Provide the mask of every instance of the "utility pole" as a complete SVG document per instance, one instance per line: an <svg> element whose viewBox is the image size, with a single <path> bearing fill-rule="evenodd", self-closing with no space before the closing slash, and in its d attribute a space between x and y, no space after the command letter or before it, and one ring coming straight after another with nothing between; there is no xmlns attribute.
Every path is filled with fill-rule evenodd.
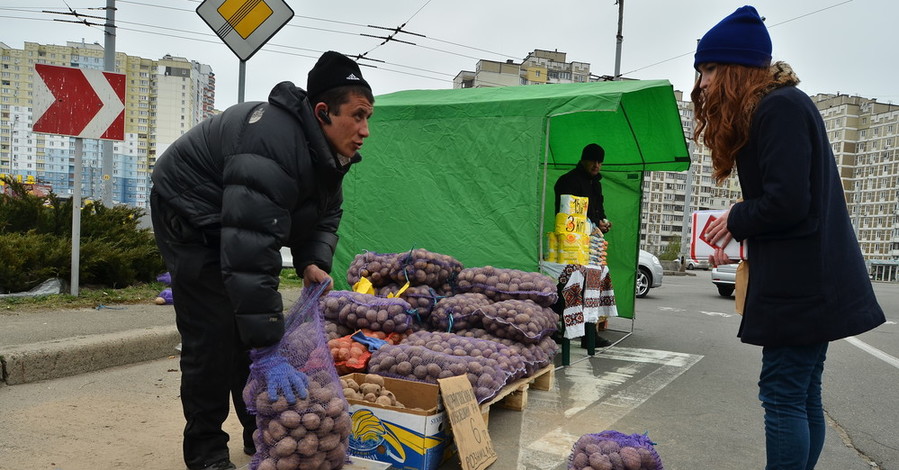
<svg viewBox="0 0 899 470"><path fill-rule="evenodd" d="M104 26L104 70L110 72L116 72L115 15L115 0L106 0L106 22ZM114 171L113 156L113 141L109 140L102 140L102 175L103 181L101 195L101 200L104 206L111 207L113 204L113 184L114 180L113 175Z"/></svg>
<svg viewBox="0 0 899 470"><path fill-rule="evenodd" d="M620 72L621 54L623 39L623 22L624 0L616 0L616 4L618 5L618 26L616 38L616 51L614 71L613 80L620 80Z"/></svg>
<svg viewBox="0 0 899 470"><path fill-rule="evenodd" d="M693 174L694 170L693 165L693 157L696 151L696 144L692 134L693 128L691 125L690 131L688 151L690 159L690 165L687 172L685 186L685 195L683 217L682 225L681 254L682 263L680 263L679 270L684 271L686 267L686 261L689 257L689 249L691 241L692 202L693 191L692 186ZM694 75L694 82L699 79L699 74L697 71ZM699 41L697 39L697 47Z"/></svg>

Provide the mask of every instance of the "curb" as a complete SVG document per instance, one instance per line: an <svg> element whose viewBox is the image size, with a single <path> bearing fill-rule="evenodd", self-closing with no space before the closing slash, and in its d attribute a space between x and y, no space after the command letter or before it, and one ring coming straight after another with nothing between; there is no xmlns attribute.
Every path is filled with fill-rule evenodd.
<svg viewBox="0 0 899 470"><path fill-rule="evenodd" d="M167 357L178 353L176 349L181 340L176 327L171 325L124 331L120 332L47 341L27 345L13 346L0 352L0 366L2 366L2 381L9 385L21 384L76 375L108 368Z"/></svg>

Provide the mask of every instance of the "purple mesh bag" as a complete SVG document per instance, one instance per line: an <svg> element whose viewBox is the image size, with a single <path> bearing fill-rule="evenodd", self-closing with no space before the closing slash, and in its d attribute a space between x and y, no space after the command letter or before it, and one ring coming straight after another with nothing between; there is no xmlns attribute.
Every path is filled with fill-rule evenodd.
<svg viewBox="0 0 899 470"><path fill-rule="evenodd" d="M488 339L462 336L454 333L420 331L409 335L401 344L423 346L433 351L442 352L449 355L496 361L500 369L509 373L508 382L525 376L527 370L524 357L514 352L512 348L507 345Z"/></svg>
<svg viewBox="0 0 899 470"><path fill-rule="evenodd" d="M539 343L533 344L528 344L506 338L502 338L494 336L484 329L474 328L475 329L459 330L456 334L463 336L490 340L507 346L511 349L512 353L521 357L524 362L525 368L525 377L529 377L544 367L552 363L554 358L558 351L559 346L551 336L544 337Z"/></svg>
<svg viewBox="0 0 899 470"><path fill-rule="evenodd" d="M435 288L427 285L411 286L404 291L398 297L407 301L411 306L414 319L414 324L421 325L426 324L431 312L438 301L452 294L452 289L447 283L441 287ZM403 286L393 283L378 289L377 295L381 297L388 297L388 295L395 295Z"/></svg>
<svg viewBox="0 0 899 470"><path fill-rule="evenodd" d="M501 369L495 360L455 356L433 351L423 346L401 344L397 345L385 345L373 352L369 364L369 373L415 381L437 384L437 379L465 375L469 379L478 403L482 403L496 396L509 379L509 372Z"/></svg>
<svg viewBox="0 0 899 470"><path fill-rule="evenodd" d="M365 329L387 333L405 333L411 328L413 319L409 303L400 298L386 298L350 291L332 291L321 299L321 306L325 319L354 330Z"/></svg>
<svg viewBox="0 0 899 470"><path fill-rule="evenodd" d="M568 470L664 470L661 460L652 443L646 435L636 434L626 435L617 431L609 430L600 433L583 435L575 443L568 461Z"/></svg>
<svg viewBox="0 0 899 470"><path fill-rule="evenodd" d="M291 406L282 395L274 403L269 399L266 380L267 371L252 366L248 382L243 391L243 398L250 413L256 416L257 429L253 436L257 451L249 465L249 470L330 470L342 468L347 461L348 439L352 425L347 404L325 336L318 299L323 289L319 288L305 288L300 299L292 307L286 321L285 333L276 348L291 366L305 374L308 380L307 398L300 398Z"/></svg>
<svg viewBox="0 0 899 470"><path fill-rule="evenodd" d="M429 323L434 330L448 332L481 327L482 309L492 303L485 295L478 293L466 293L455 295L441 299L437 302L429 317Z"/></svg>
<svg viewBox="0 0 899 470"><path fill-rule="evenodd" d="M462 270L457 277L454 292L459 293L475 292L484 294L494 302L514 299L523 300L530 300L545 308L551 306L558 300L557 281L546 275L540 273L486 266L487 267L467 268Z"/></svg>
<svg viewBox="0 0 899 470"><path fill-rule="evenodd" d="M352 286L363 277L367 278L371 282L374 287L381 287L393 282L390 273L395 260L397 256L396 254L383 254L367 251L355 256L350 265L347 272L347 282Z"/></svg>
<svg viewBox="0 0 899 470"><path fill-rule="evenodd" d="M529 300L516 300L515 299L496 302L482 308L482 323L485 330L498 337L506 338L526 343L537 343L546 336L550 335L558 329L558 314L547 307L543 307Z"/></svg>
<svg viewBox="0 0 899 470"><path fill-rule="evenodd" d="M390 272L393 281L399 284L404 284L408 281L412 285L428 285L434 287L439 287L448 283L452 283L463 267L460 262L451 256L432 252L424 249L414 249L404 253L399 253L393 261Z"/></svg>

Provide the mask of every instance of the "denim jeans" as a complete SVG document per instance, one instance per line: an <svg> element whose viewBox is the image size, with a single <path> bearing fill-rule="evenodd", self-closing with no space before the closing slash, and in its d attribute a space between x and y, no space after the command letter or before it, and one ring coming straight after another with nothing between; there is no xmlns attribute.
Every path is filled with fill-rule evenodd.
<svg viewBox="0 0 899 470"><path fill-rule="evenodd" d="M826 427L821 398L822 377L828 342L804 346L764 347L762 354L762 366L759 383L759 398L765 411L765 426L767 463L766 470L813 470L823 447Z"/></svg>

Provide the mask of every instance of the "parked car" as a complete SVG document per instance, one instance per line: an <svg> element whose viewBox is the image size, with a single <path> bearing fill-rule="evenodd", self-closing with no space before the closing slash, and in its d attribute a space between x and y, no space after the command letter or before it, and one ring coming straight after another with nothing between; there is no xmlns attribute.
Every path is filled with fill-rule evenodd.
<svg viewBox="0 0 899 470"><path fill-rule="evenodd" d="M738 264L726 264L713 267L711 271L711 279L713 283L717 288L720 296L728 297L733 294L735 287L736 269L737 271Z"/></svg>
<svg viewBox="0 0 899 470"><path fill-rule="evenodd" d="M648 252L643 250L639 250L638 266L635 285L636 297L641 298L646 297L650 289L661 286L664 272L664 268L657 257Z"/></svg>
<svg viewBox="0 0 899 470"><path fill-rule="evenodd" d="M686 266L685 266L687 270L699 269L708 270L710 266L708 260L709 259L687 259L686 262Z"/></svg>

